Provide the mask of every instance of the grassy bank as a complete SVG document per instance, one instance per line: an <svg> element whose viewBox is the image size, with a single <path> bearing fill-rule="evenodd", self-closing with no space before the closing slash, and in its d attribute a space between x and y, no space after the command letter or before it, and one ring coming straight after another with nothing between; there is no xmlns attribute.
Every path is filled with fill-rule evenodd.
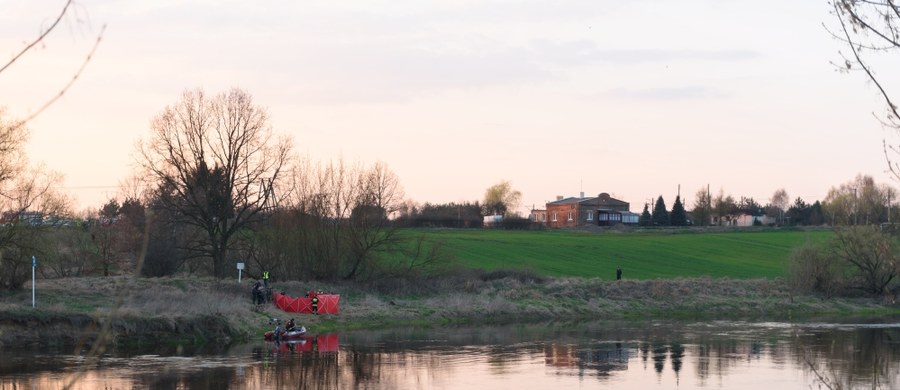
<svg viewBox="0 0 900 390"><path fill-rule="evenodd" d="M785 321L804 316L835 315L894 314L900 312L896 306L870 299L828 299L812 296L793 296L780 279L740 279L686 278L609 281L593 278L541 278L532 274L511 272L474 273L437 279L409 281L397 280L368 284L340 284L276 283L276 288L295 296L313 289L341 293L340 315L316 316L284 313L270 305L256 307L249 302L249 284L203 278L136 279L123 277L97 278L74 278L38 281L37 308L31 308L30 290L0 295L0 347L90 344L107 339L119 345L132 345L229 343L235 341L260 339L263 332L269 329L268 318L295 318L313 333L398 325L474 324L555 319L642 318L761 318Z"/></svg>
<svg viewBox="0 0 900 390"><path fill-rule="evenodd" d="M808 240L823 240L831 236L828 230L685 231L615 232L464 230L408 230L401 233L442 241L460 267L457 271L433 278L383 280L367 283L275 283L275 288L297 297L311 290L323 290L341 294L339 316L315 316L284 313L270 305L257 307L250 303L250 279L242 281L184 277L163 278L93 277L37 281L37 307L32 309L30 286L24 291L0 292L0 346L95 344L107 340L119 345L228 343L239 340L260 339L263 332L270 329L269 318L295 318L313 333L398 325L474 324L555 319L640 318L760 318L783 321L814 315L871 315L900 313L896 306L874 299L842 299L793 294L783 280L792 248ZM625 280L613 281L616 266L624 268Z"/></svg>

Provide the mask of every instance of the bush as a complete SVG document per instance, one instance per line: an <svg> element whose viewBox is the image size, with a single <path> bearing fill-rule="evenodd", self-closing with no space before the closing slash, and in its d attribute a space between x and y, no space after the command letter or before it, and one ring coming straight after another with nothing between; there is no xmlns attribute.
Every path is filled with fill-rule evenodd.
<svg viewBox="0 0 900 390"><path fill-rule="evenodd" d="M836 259L824 250L821 246L810 243L806 243L793 251L789 265L789 285L798 292L811 292L824 293L829 295L836 294L841 290L840 273Z"/></svg>
<svg viewBox="0 0 900 390"><path fill-rule="evenodd" d="M881 232L878 228L871 226L854 226L836 230L832 240L819 245L807 244L797 249L792 256L789 275L793 286L802 291L846 294L854 291L872 295L888 295L900 288L896 280L900 272L900 247L895 237Z"/></svg>

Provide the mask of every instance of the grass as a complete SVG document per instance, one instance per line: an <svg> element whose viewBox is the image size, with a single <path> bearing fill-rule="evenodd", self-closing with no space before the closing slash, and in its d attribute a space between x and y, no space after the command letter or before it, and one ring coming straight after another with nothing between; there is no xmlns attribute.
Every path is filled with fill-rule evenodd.
<svg viewBox="0 0 900 390"><path fill-rule="evenodd" d="M808 240L818 241L827 239L832 233L827 230L777 230L684 234L673 234L669 232L627 233L604 233L560 230L526 231L442 229L438 230L411 229L402 233L412 235L424 234L428 239L443 241L446 249L465 267L487 270L506 269L527 269L542 275L557 277L576 277L614 279L616 266L622 266L624 278L641 279L688 277L770 278L785 276L787 269L787 263L793 248Z"/></svg>
<svg viewBox="0 0 900 390"><path fill-rule="evenodd" d="M652 233L608 233L565 231L431 230L409 229L401 232L441 241L464 268L433 277L382 279L366 283L278 281L274 281L275 289L297 297L313 289L340 293L340 315L302 316L283 312L269 304L258 308L250 303L250 279L242 282L185 276L167 278L95 277L38 280L38 310L30 309L30 291L0 292L0 346L44 341L23 324L33 322L53 324L59 335L77 334L88 324L113 324L112 334L117 342L157 340L200 343L212 340L259 339L271 327L266 320L275 317L283 320L294 317L314 333L351 329L411 325L502 323L554 319L621 318L734 318L763 317L785 319L800 315L877 313L896 314L899 308L878 299L842 299L795 295L782 279L792 248L808 240L826 240L831 232L776 230L692 234ZM625 280L613 281L617 264L623 266Z"/></svg>

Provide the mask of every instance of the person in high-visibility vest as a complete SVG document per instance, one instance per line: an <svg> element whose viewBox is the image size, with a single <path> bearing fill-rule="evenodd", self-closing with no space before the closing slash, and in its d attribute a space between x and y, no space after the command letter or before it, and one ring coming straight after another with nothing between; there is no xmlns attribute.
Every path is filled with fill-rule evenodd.
<svg viewBox="0 0 900 390"><path fill-rule="evenodd" d="M307 294L311 297L311 310L313 314L318 314L318 304L319 302L318 293L314 291L311 291L311 292Z"/></svg>
<svg viewBox="0 0 900 390"><path fill-rule="evenodd" d="M269 288L269 272L267 271L263 271L262 273L262 277L265 288Z"/></svg>

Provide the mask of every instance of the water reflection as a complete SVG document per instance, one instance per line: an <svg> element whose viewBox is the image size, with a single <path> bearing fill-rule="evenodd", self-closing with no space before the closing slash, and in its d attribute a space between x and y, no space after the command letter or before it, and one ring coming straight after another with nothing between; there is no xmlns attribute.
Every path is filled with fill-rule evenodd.
<svg viewBox="0 0 900 390"><path fill-rule="evenodd" d="M597 385L628 389L657 388L845 388L894 388L900 385L900 323L879 323L839 324L826 322L803 324L733 322L600 322L587 324L517 325L475 328L410 329L318 335L295 342L278 344L259 342L236 346L224 351L176 351L160 354L111 353L92 359L79 354L0 351L0 390L28 388L61 388L71 380L74 388L237 389L298 388L313 389L359 388L378 389L409 388L479 389L568 387Z"/></svg>

